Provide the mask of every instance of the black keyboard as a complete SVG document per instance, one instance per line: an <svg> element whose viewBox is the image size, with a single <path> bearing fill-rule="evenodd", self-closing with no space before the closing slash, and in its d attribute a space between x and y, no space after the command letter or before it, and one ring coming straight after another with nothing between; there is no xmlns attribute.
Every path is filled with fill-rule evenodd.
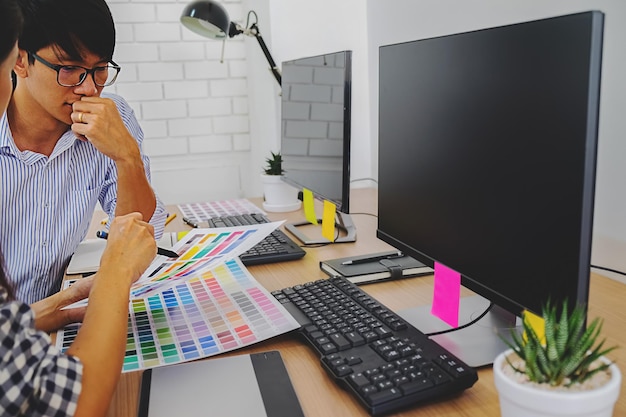
<svg viewBox="0 0 626 417"><path fill-rule="evenodd" d="M378 415L392 412L424 402L460 392L472 386L478 379L476 371L461 361L435 342L345 278L328 278L272 292L302 326L299 331L308 344L319 353L322 366L338 384L355 396L371 415Z"/></svg>
<svg viewBox="0 0 626 417"><path fill-rule="evenodd" d="M293 260L302 258L306 253L300 246L279 229L275 230L252 248L240 255L241 262L246 266ZM252 214L232 215L220 217L215 217L208 220L209 227L227 227L268 223L271 221L261 213L253 213Z"/></svg>

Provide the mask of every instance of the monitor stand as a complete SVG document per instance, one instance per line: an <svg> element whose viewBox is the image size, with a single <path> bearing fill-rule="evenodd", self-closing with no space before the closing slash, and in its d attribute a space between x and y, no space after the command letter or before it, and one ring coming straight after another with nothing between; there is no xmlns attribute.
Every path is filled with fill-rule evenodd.
<svg viewBox="0 0 626 417"><path fill-rule="evenodd" d="M341 212L337 212L335 226L339 231L340 236L332 242L324 237L311 238L307 234L303 232L302 228L307 225L315 227L319 230L319 226L315 225L307 221L297 222L285 224L285 228L304 244L309 245L335 243L356 242L356 228L349 214ZM321 224L321 219L317 219L318 225Z"/></svg>
<svg viewBox="0 0 626 417"><path fill-rule="evenodd" d="M510 329L514 328L521 333L522 323L520 318L499 307L494 305L489 313L476 322L467 327L441 334L430 336L430 338L467 364L475 368L491 365L498 354L509 348L502 340L500 336L510 338ZM400 316L425 334L435 333L452 328L438 318L431 314L431 305L426 305L405 310L397 311ZM461 297L459 315L459 326L469 323L489 308L490 301L478 295Z"/></svg>

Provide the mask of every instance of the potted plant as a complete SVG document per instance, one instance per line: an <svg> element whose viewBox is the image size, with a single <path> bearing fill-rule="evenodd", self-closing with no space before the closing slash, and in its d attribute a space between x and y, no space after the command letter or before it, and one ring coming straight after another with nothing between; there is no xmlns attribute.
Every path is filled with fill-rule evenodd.
<svg viewBox="0 0 626 417"><path fill-rule="evenodd" d="M564 302L559 316L556 308L548 303L541 313L545 323L545 336L543 340L537 335L526 315L523 320L524 336L512 332L511 341L505 340L510 349L500 354L494 362L493 369L495 383L499 396L502 417L533 417L562 416L611 417L615 403L619 395L621 380L621 374L617 366L605 357L616 347L604 348L604 340L598 341L602 326L602 321L596 317L585 330L585 309L581 306L577 306L568 314L567 302Z"/></svg>
<svg viewBox="0 0 626 417"><path fill-rule="evenodd" d="M273 176L279 176L283 175L284 171L282 167L282 156L280 152L277 153L271 152L271 157L266 158L266 166L264 169L265 174Z"/></svg>
<svg viewBox="0 0 626 417"><path fill-rule="evenodd" d="M264 196L263 208L267 211L272 212L282 212L293 211L299 209L301 203L297 198L297 190L282 180L282 176L284 172L282 165L282 156L280 152L275 153L271 151L271 156L266 159L266 165L262 177Z"/></svg>

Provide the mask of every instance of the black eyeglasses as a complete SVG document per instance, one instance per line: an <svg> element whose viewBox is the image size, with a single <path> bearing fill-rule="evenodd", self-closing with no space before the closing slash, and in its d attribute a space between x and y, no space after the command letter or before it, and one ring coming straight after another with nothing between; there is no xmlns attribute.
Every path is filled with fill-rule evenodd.
<svg viewBox="0 0 626 417"><path fill-rule="evenodd" d="M95 67L90 69L74 65L58 65L50 63L33 52L28 52L29 55L51 69L57 72L57 81L59 85L66 87L78 86L83 83L88 75L91 74L95 84L102 87L112 85L115 81L121 68L114 62L110 60L111 65Z"/></svg>

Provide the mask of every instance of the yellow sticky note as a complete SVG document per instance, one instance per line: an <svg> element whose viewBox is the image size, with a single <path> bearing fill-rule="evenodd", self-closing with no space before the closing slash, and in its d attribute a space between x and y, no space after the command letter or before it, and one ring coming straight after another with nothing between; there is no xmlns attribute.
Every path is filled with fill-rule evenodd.
<svg viewBox="0 0 626 417"><path fill-rule="evenodd" d="M524 310L523 315L523 319L530 324L530 326L535 332L540 340L544 343L545 341L545 322L543 318L527 310ZM526 340L526 334L523 334L524 340Z"/></svg>
<svg viewBox="0 0 626 417"><path fill-rule="evenodd" d="M322 228L322 236L332 242L335 240L335 227L336 205L328 200L324 200L323 205Z"/></svg>
<svg viewBox="0 0 626 417"><path fill-rule="evenodd" d="M317 225L318 223L316 213L315 213L313 193L309 190L303 187L303 205L306 219L312 224Z"/></svg>
<svg viewBox="0 0 626 417"><path fill-rule="evenodd" d="M176 236L177 241L178 241L182 240L184 236L189 232L187 231L182 231L177 233L177 238Z"/></svg>

